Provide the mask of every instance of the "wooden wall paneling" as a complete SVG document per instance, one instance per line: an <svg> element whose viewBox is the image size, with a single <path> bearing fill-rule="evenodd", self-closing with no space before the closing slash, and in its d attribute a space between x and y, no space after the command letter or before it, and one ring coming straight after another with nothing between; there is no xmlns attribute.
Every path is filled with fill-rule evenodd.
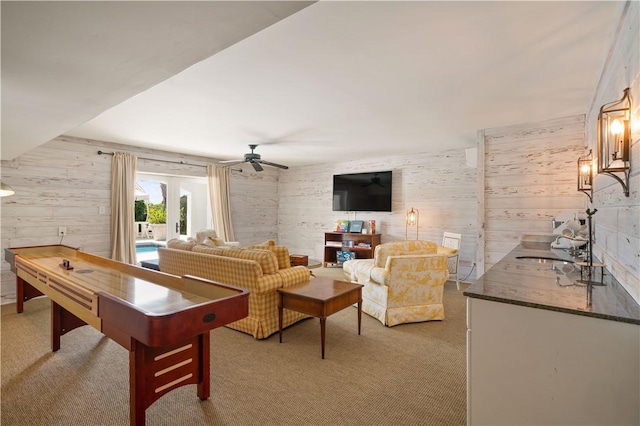
<svg viewBox="0 0 640 426"><path fill-rule="evenodd" d="M182 176L206 176L206 165L217 160L210 158L165 152L146 148L128 146L106 142L61 136L13 160L1 162L2 180L16 189L16 195L2 198L0 204L2 216L1 231L1 248L59 243L58 226L65 226L68 230L63 243L78 247L90 253L110 257L110 239L111 155L97 155L98 150L109 152L124 151L147 159L138 158L138 170L142 172L170 174ZM270 239L277 239L278 185L278 171L265 170L262 174L232 172L231 180L232 192L232 213L234 229L240 230L240 241L244 244L258 243ZM3 304L13 301L15 296L15 275L10 272L8 263L2 261L0 296ZM160 160L183 162L188 164L175 164ZM102 206L106 214L99 214Z"/></svg>
<svg viewBox="0 0 640 426"><path fill-rule="evenodd" d="M243 245L249 245L261 243L267 240L278 240L278 189L279 171L266 167L264 171L259 173L254 172L249 165L243 167L243 172L232 172L230 193L231 197L232 220L234 229L235 239Z"/></svg>
<svg viewBox="0 0 640 426"><path fill-rule="evenodd" d="M378 232L382 233L382 242L405 239L405 212L413 206L420 211L419 238L441 242L444 230L463 234L461 257L460 276L464 277L470 272L475 261L476 217L476 170L466 165L465 149L454 149L433 153L420 153L410 156L398 156L381 159L354 160L292 168L280 175L279 196L279 241L288 246L291 252L306 254L313 259L322 261L324 232L333 230L337 219L376 220ZM393 187L392 212L332 212L333 174L372 171L376 170L393 170ZM468 278L474 280L475 273Z"/></svg>
<svg viewBox="0 0 640 426"><path fill-rule="evenodd" d="M586 124L589 146L596 152L597 126L597 115L602 105L619 99L626 87L630 87L632 103L632 121L636 123L632 130L630 189L630 196L625 198L620 184L612 178L604 175L597 175L594 182L594 195L593 206L599 210L594 217L595 238L594 243L594 254L603 261L634 299L640 303L640 215L638 211L640 207L640 127L636 124L640 122L640 3L635 1L625 2L621 12L619 24L612 35L611 43L593 99L588 111Z"/></svg>
<svg viewBox="0 0 640 426"><path fill-rule="evenodd" d="M576 160L585 150L584 116L580 115L494 129L487 129L484 134L483 159L484 168L483 215L479 220L484 220L484 270L488 269L517 245L524 233L538 232L552 233L551 219L563 211L583 212L587 204L587 198L576 190Z"/></svg>
<svg viewBox="0 0 640 426"><path fill-rule="evenodd" d="M477 147L477 230L476 257L475 261L477 265L477 275L480 276L486 271L486 255L485 251L486 239L485 235L487 223L485 204L486 194L486 175L485 171L486 165L486 137L485 130L478 130L476 139Z"/></svg>

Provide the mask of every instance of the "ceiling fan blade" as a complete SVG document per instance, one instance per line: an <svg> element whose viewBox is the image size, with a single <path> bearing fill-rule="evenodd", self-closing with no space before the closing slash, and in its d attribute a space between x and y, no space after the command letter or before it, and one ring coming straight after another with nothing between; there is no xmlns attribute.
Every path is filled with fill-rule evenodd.
<svg viewBox="0 0 640 426"><path fill-rule="evenodd" d="M285 170L289 168L288 166L270 162L263 160L256 160L259 162L266 165L275 167L283 169L285 169Z"/></svg>
<svg viewBox="0 0 640 426"><path fill-rule="evenodd" d="M237 160L226 160L220 161L217 163L224 164L232 164L241 163L245 161L246 160L239 160L235 159Z"/></svg>
<svg viewBox="0 0 640 426"><path fill-rule="evenodd" d="M264 170L260 164L256 161L252 161L249 163L251 163L253 167L256 172L260 172Z"/></svg>

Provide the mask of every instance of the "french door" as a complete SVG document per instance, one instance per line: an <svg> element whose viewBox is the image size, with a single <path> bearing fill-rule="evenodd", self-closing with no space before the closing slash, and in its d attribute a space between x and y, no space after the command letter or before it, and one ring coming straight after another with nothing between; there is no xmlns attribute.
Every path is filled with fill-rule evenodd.
<svg viewBox="0 0 640 426"><path fill-rule="evenodd" d="M151 209L164 208L166 225L166 236L156 235L156 239L162 239L169 240L175 238L185 239L190 236L194 236L197 231L208 228L211 221L210 204L208 200L207 178L141 173L137 173L137 184L144 189L147 194Z"/></svg>

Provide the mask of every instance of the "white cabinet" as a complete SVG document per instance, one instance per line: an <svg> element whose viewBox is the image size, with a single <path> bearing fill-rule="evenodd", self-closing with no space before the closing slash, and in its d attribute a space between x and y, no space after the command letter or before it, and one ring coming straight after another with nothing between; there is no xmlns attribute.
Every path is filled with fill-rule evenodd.
<svg viewBox="0 0 640 426"><path fill-rule="evenodd" d="M611 425L615 424L640 425L640 326L633 324L468 297L467 302L467 369L468 425Z"/></svg>

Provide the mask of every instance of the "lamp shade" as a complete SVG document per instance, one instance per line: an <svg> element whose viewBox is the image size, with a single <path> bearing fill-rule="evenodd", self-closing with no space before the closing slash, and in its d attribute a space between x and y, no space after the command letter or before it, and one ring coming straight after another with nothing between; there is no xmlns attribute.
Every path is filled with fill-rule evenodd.
<svg viewBox="0 0 640 426"><path fill-rule="evenodd" d="M0 182L0 197L4 197L13 195L15 192L10 186L2 182Z"/></svg>
<svg viewBox="0 0 640 426"><path fill-rule="evenodd" d="M624 90L623 97L617 101L606 104L601 107L598 117L598 135L597 143L598 147L597 170L598 174L605 174L614 178L623 186L625 196L629 197L629 191L631 124L631 107L630 88ZM615 174L622 173L622 177Z"/></svg>
<svg viewBox="0 0 640 426"><path fill-rule="evenodd" d="M577 187L578 191L585 193L589 198L590 201L592 201L593 183L593 166L592 151L590 150L587 156L579 157L577 166L578 168L578 176Z"/></svg>
<svg viewBox="0 0 640 426"><path fill-rule="evenodd" d="M410 228L414 228L415 226L415 239L418 240L419 220L419 210L412 208L407 212L406 221L406 239L409 240L409 232ZM413 229L410 231L413 237Z"/></svg>

